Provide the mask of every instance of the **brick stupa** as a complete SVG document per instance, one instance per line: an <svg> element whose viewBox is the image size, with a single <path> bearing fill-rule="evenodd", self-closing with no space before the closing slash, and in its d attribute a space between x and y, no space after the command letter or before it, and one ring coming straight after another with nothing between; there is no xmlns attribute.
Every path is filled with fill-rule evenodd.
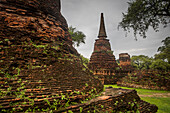
<svg viewBox="0 0 170 113"><path fill-rule="evenodd" d="M93 69L94 75L99 75L97 74L104 75L114 75L115 71L115 69L117 66L117 64L115 60L115 56L113 55L113 51L111 49L110 43L108 38L107 40L106 29L105 31L104 17L102 12L101 15L101 19L99 32L98 37L99 38L95 40L94 50L91 56L89 64L89 67L92 71Z"/></svg>
<svg viewBox="0 0 170 113"><path fill-rule="evenodd" d="M120 54L119 55L120 68L121 66L122 70L127 71L129 72L133 70L132 65L131 67L131 62L130 55L127 53L122 53Z"/></svg>

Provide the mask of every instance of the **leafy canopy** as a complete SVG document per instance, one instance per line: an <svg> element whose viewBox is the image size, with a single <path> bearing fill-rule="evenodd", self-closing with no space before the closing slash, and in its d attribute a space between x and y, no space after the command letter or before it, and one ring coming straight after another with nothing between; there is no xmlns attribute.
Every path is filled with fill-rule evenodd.
<svg viewBox="0 0 170 113"><path fill-rule="evenodd" d="M86 37L84 33L80 31L77 31L75 27L74 29L71 25L69 28L69 32L72 38L73 44L73 45L78 47L79 45L80 47L80 43L84 43L85 45L85 39Z"/></svg>
<svg viewBox="0 0 170 113"><path fill-rule="evenodd" d="M156 70L154 69L162 71L168 71L166 72L170 71L170 37L167 37L166 39L162 41L163 44L164 45L158 48L158 52L161 52L159 53L154 55L154 58L151 57L150 59L149 57L144 55L134 56L131 57L131 63L133 67L137 69L142 70L144 69L145 70L151 69Z"/></svg>
<svg viewBox="0 0 170 113"><path fill-rule="evenodd" d="M145 38L146 37L146 33L149 27L149 26L153 28L156 32L160 30L158 30L160 24L162 24L165 28L170 22L170 0L130 0L128 3L129 5L127 13L123 13L123 18L121 22L120 22L118 27L120 27L125 30L123 31L130 32L130 30L131 28L134 32L135 39L137 39L136 35L138 34L143 37Z"/></svg>
<svg viewBox="0 0 170 113"><path fill-rule="evenodd" d="M142 55L138 55L140 56L132 56L131 59L131 65L135 68L136 68L140 70L147 69L149 69L149 67L152 63L152 58L147 57L149 56Z"/></svg>
<svg viewBox="0 0 170 113"><path fill-rule="evenodd" d="M170 67L170 64L167 62L162 61L164 60L159 59L155 59L150 66L150 68L155 70L156 68L156 70L165 71L169 71Z"/></svg>
<svg viewBox="0 0 170 113"><path fill-rule="evenodd" d="M170 63L170 37L167 37L166 39L162 41L163 44L164 45L158 48L158 52L160 52L160 53L155 55L156 60L157 59L161 59L165 61L168 61L169 65Z"/></svg>
<svg viewBox="0 0 170 113"><path fill-rule="evenodd" d="M159 58L154 58L153 60L152 56L150 59L148 56L142 55L138 55L140 56L132 56L131 59L131 65L135 68L139 70L147 70L151 69L154 70L167 71L167 73L170 69L170 64Z"/></svg>

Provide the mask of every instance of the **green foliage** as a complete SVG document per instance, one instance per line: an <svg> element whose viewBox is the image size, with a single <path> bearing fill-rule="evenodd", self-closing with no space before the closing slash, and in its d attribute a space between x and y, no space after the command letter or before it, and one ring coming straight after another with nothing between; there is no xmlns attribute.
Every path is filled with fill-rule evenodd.
<svg viewBox="0 0 170 113"><path fill-rule="evenodd" d="M80 113L82 113L83 109L82 107L78 108L80 109Z"/></svg>
<svg viewBox="0 0 170 113"><path fill-rule="evenodd" d="M170 71L170 37L167 37L166 39L162 41L163 44L164 45L158 48L158 52L161 52L157 54L156 53L154 57L155 57L153 62L150 67L150 68L160 70L166 71Z"/></svg>
<svg viewBox="0 0 170 113"><path fill-rule="evenodd" d="M155 55L155 59L162 59L164 61L168 61L169 65L170 63L170 37L167 37L166 39L162 41L163 45L164 46L159 47L158 50L160 53Z"/></svg>
<svg viewBox="0 0 170 113"><path fill-rule="evenodd" d="M80 31L76 31L76 28L73 28L71 25L69 28L69 32L72 38L73 44L73 45L78 47L79 45L80 47L80 43L84 43L85 45L85 39L86 37L84 33Z"/></svg>
<svg viewBox="0 0 170 113"><path fill-rule="evenodd" d="M144 69L148 69L151 67L148 67L152 64L152 60L154 59L147 57L149 56L142 55L138 55L140 56L132 56L131 58L131 62L132 66L140 70Z"/></svg>
<svg viewBox="0 0 170 113"><path fill-rule="evenodd" d="M83 64L87 69L88 67L89 59L84 57L85 56L80 55L81 60Z"/></svg>
<svg viewBox="0 0 170 113"><path fill-rule="evenodd" d="M74 113L70 110L68 110L68 113Z"/></svg>
<svg viewBox="0 0 170 113"><path fill-rule="evenodd" d="M160 59L155 59L157 60L154 60L152 64L150 66L151 69L161 70L162 71L166 71L170 70L170 64L169 63L164 61Z"/></svg>
<svg viewBox="0 0 170 113"><path fill-rule="evenodd" d="M6 89L0 89L0 97L2 98L7 96L16 97L16 99L18 99L22 101L20 102L15 102L11 101L10 104L10 106L13 106L13 107L10 111L9 108L8 110L2 109L2 111L7 112L16 112L16 110L20 109L20 110L24 109L20 106L23 105L25 105L28 101L29 105L33 106L34 104L34 100L26 96L25 95L26 90L25 89L25 83L29 82L27 81L26 81L22 82L24 81L20 78L19 80L18 76L20 73L20 69L18 68L15 69L19 72L15 75L10 75L9 73L5 73L1 71L0 74L1 72L4 76L5 79L6 77L5 81L5 85L9 87ZM14 88L10 83L10 80L17 80L18 86L16 90L15 91L11 91L15 89ZM0 107L4 107L2 106L0 105ZM18 106L16 107L14 107L14 106Z"/></svg>
<svg viewBox="0 0 170 113"><path fill-rule="evenodd" d="M170 71L170 37L167 37L166 39L162 41L163 45L164 46L159 47L158 50L159 51L161 52L157 54L155 54L154 58L151 57L150 59L149 57L144 55L134 56L131 57L131 63L134 68L141 70L145 69L146 70L150 69L154 70L167 71L167 72Z"/></svg>
<svg viewBox="0 0 170 113"><path fill-rule="evenodd" d="M104 108L104 105L101 105L101 108Z"/></svg>
<svg viewBox="0 0 170 113"><path fill-rule="evenodd" d="M48 44L42 45L38 45L34 43L31 41L30 42L34 47L39 48L44 48L44 49L48 47L49 45Z"/></svg>
<svg viewBox="0 0 170 113"><path fill-rule="evenodd" d="M118 27L120 27L124 29L126 31L130 32L130 29L133 29L135 38L137 39L136 36L137 33L145 38L146 37L146 33L149 27L149 26L153 28L156 32L157 30L158 32L159 24L161 24L165 27L169 24L170 18L170 9L169 11L170 1L168 0L129 0L128 4L129 4L128 10L126 14L124 12L123 14L123 18L121 22L120 22Z"/></svg>

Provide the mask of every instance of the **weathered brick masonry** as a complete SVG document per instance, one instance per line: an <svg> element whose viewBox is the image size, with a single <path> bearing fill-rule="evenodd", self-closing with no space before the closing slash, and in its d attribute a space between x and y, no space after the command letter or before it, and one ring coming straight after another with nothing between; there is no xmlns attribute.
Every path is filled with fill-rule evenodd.
<svg viewBox="0 0 170 113"><path fill-rule="evenodd" d="M1 106L0 111L5 109L10 111L13 107L17 110L25 111L29 108L39 107L36 109L47 108L49 105L43 100L48 99L52 103L56 99L60 100L64 105L65 101L61 99L61 95L64 95L72 93L70 97L71 101L78 102L90 96L88 92L95 88L99 93L103 88L99 80L93 78L88 71L83 71L84 66L81 63L78 52L72 47L72 41L70 36L68 32L68 27L66 21L60 12L60 0L0 0L0 71L1 69L0 78L0 89L5 95L0 97L0 102ZM82 95L74 92L74 91L86 93L86 95ZM18 97L20 92L24 93L24 97ZM33 107L28 99L28 98L34 101ZM18 74L18 77L13 76ZM17 105L13 104L17 102Z"/></svg>
<svg viewBox="0 0 170 113"><path fill-rule="evenodd" d="M115 60L115 56L113 55L113 51L111 51L111 49L109 39L106 39L107 37L105 28L104 19L103 13L101 13L101 19L99 33L98 38L100 39L96 39L94 47L94 50L91 56L89 64L89 67L92 71L93 69L94 75L114 75L115 73L115 69L117 66L117 64Z"/></svg>
<svg viewBox="0 0 170 113"><path fill-rule="evenodd" d="M30 108L37 112L47 108L49 108L55 112L59 112L71 110L76 112L80 112L80 106L84 112L94 110L96 105L101 108L103 104L102 111L112 110L119 111L126 111L124 110L133 111L137 109L135 107L131 109L127 103L135 99L139 102L146 103L140 100L135 91L129 91L121 92L121 95L111 96L107 99L93 101L82 105L78 104L74 107L72 102L77 103L81 103L81 101L91 97L93 95L102 91L103 90L103 86L99 80L94 78L88 71L83 71L85 67L82 64L78 53L72 46L71 38L68 32L68 27L66 21L60 12L60 0L0 0L0 92L0 112L7 112L14 111L12 112L26 111ZM141 104L141 113L144 109L144 113L149 109L151 112L155 112L157 108L154 106L147 103L145 107ZM109 51L108 55L114 62L114 57ZM121 100L127 101L124 104ZM68 104L73 106L68 107ZM113 68L116 66L110 66ZM119 105L117 107L115 103Z"/></svg>

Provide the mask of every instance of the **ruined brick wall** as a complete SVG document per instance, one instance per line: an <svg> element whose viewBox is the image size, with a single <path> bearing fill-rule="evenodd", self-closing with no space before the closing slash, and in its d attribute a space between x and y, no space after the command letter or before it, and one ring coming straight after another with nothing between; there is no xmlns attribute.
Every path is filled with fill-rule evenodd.
<svg viewBox="0 0 170 113"><path fill-rule="evenodd" d="M104 21L104 17L102 12L101 14L101 18L99 31L98 38L100 39L96 39L95 42L94 46L94 50L91 56L89 64L89 68L95 72L93 73L98 73L98 69L100 71L106 70L107 71L109 71L109 73L114 73L115 69L117 66L117 64L115 60L115 56L113 55L113 51L111 51L111 48L109 40L107 39ZM100 74L102 73L100 72L99 72ZM104 73L106 72L101 72Z"/></svg>
<svg viewBox="0 0 170 113"><path fill-rule="evenodd" d="M97 39L94 46L94 51L111 51L111 47L108 39Z"/></svg>
<svg viewBox="0 0 170 113"><path fill-rule="evenodd" d="M104 78L104 84L107 85L113 84L117 84L117 82L121 80L123 77L127 76L128 73L126 73L120 72L122 73L118 72L120 73L115 73L115 75L108 75L104 76L105 80Z"/></svg>
<svg viewBox="0 0 170 113"><path fill-rule="evenodd" d="M127 53L121 53L120 55L119 53L119 58L120 66L132 65L131 64L130 55Z"/></svg>
<svg viewBox="0 0 170 113"><path fill-rule="evenodd" d="M114 70L117 66L115 59L115 56L114 56L112 51L111 50L110 44L108 39L97 39L94 46L94 51L91 56L89 64L89 68L93 70L108 69L114 71Z"/></svg>
<svg viewBox="0 0 170 113"><path fill-rule="evenodd" d="M85 113L88 112L92 113L95 112L99 113L102 112L111 112L115 113L120 112L126 113L127 112L137 112L137 111L141 113L156 113L158 108L156 107L158 106L153 105L141 100L139 96L138 96L136 91L134 90L116 89L112 88L108 88L108 89L106 89L105 94L89 101L86 103L76 105L68 107L67 109L60 111L61 112L65 112L69 110L75 113L79 113L81 111ZM109 94L107 90L109 90L110 91Z"/></svg>
<svg viewBox="0 0 170 113"><path fill-rule="evenodd" d="M64 109L74 103L81 103L82 101L90 98L103 90L103 86L99 80L94 78L86 69L81 63L81 60L76 50L72 47L72 43L68 31L67 24L60 12L60 0L0 0L0 69L0 111L5 112L38 112L54 110L54 111ZM113 100L104 101L105 105L113 105L117 99ZM94 104L99 104L95 102L89 106L93 109Z"/></svg>
<svg viewBox="0 0 170 113"><path fill-rule="evenodd" d="M21 1L15 0L1 0L0 3L1 16L0 17L0 26L1 24L0 33L1 47L3 47L1 50L2 59L0 60L3 60L3 64L8 64L7 68L8 67L12 68L12 66L17 67L23 67L27 64L31 62L33 65L35 62L44 61L40 58L45 57L45 51L42 55L38 55L38 50L41 54L41 51L42 53L44 48L57 47L61 46L61 43L65 51L77 54L76 50L72 47L71 42L72 44L71 39L68 33L67 23L66 22L62 15L61 16L60 9L59 0L54 0L50 2L48 1L43 1L39 0L35 1L29 0L30 1L19 0ZM53 12L56 12L52 15L49 15ZM36 59L36 61L34 60L32 59Z"/></svg>
<svg viewBox="0 0 170 113"><path fill-rule="evenodd" d="M103 84L106 85L117 84L117 82L118 82L124 77L128 75L128 72L126 71L120 70L118 70L114 72L114 75L109 75L105 74L107 75L98 74L92 75L102 81Z"/></svg>
<svg viewBox="0 0 170 113"><path fill-rule="evenodd" d="M115 71L114 70L116 66L117 66L113 56L111 54L104 51L105 52L98 51L100 52L93 52L91 57L90 60L89 64L89 68L93 70L107 69Z"/></svg>
<svg viewBox="0 0 170 113"><path fill-rule="evenodd" d="M11 110L14 108L19 111L25 111L29 108L33 109L37 105L37 109L46 108L49 106L44 100L48 100L52 103L54 99L58 99L61 103L65 104L65 100L62 100L61 96L72 93L70 97L75 97L70 100L72 101L79 102L89 96L88 92L92 89L96 89L96 91L90 93L100 92L104 88L100 81L91 76L89 72L85 70L85 68L82 64L79 55L76 50L72 47L72 43L71 38L68 32L68 29L66 21L60 12L60 0L0 0L0 67L0 90L3 91L3 95L1 95L0 100L1 105L0 110ZM78 92L86 93L86 95L82 95ZM22 94L24 96L17 97ZM31 101L33 105L30 104L30 99ZM75 91L79 93L75 93Z"/></svg>
<svg viewBox="0 0 170 113"><path fill-rule="evenodd" d="M119 53L119 57L120 67L121 67L123 71L124 70L127 71L125 70L129 71L127 70L131 71L132 69L130 55L127 53L121 53L120 55Z"/></svg>
<svg viewBox="0 0 170 113"><path fill-rule="evenodd" d="M138 88L149 89L166 90L170 90L170 86L169 73L167 72L151 71L146 71L142 70L144 71L135 71L131 73L128 74L128 76L126 76L119 81L118 81L117 85L121 86L130 87Z"/></svg>

